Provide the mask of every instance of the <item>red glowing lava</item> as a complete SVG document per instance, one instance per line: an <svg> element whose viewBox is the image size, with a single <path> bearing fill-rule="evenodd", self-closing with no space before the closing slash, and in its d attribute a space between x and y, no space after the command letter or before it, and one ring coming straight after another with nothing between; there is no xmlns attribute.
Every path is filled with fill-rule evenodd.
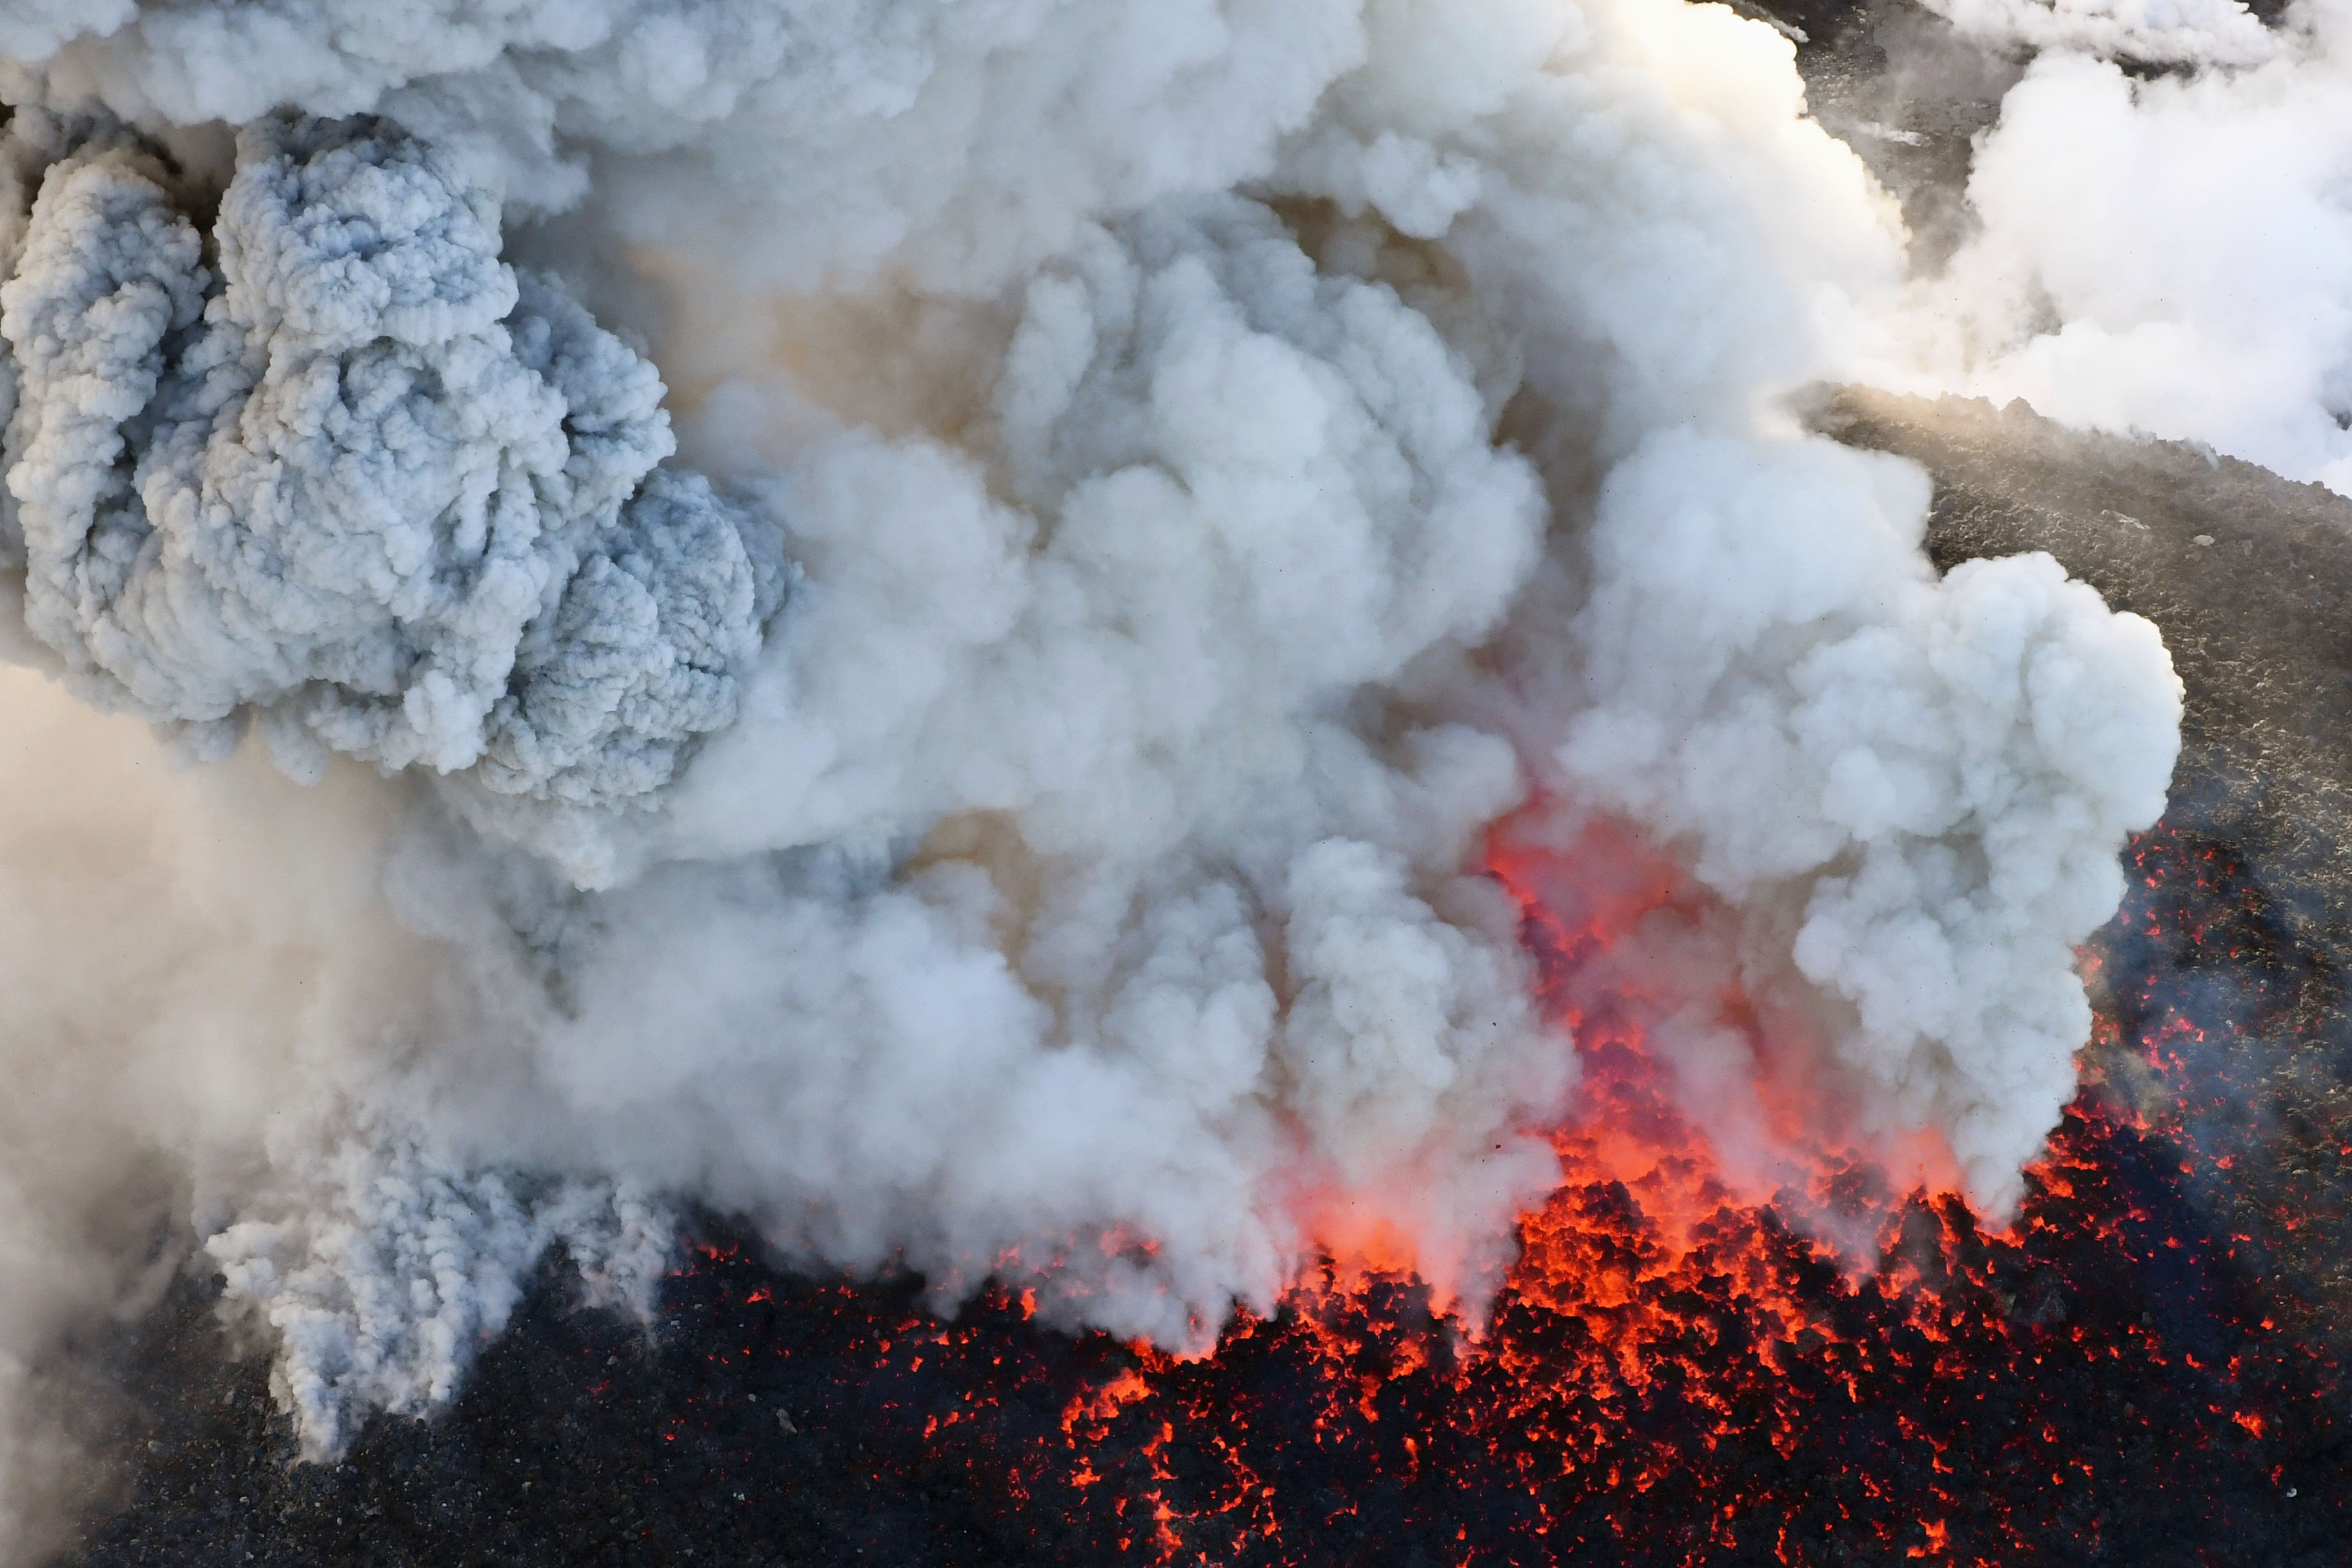
<svg viewBox="0 0 2352 1568"><path fill-rule="evenodd" d="M1489 865L1519 903L1546 1008L1574 1039L1585 1068L1576 1117L1553 1133L1565 1177L1549 1204L1521 1222L1522 1250L1483 1337L1412 1313L1410 1279L1338 1265L1298 1289L1277 1321L1242 1321L1208 1362L1184 1363L1130 1346L1131 1365L1070 1399L1060 1425L1074 1488L1118 1500L1118 1549L1155 1562L1328 1562L1315 1544L1361 1500L1287 1496L1258 1455L1244 1368L1268 1355L1304 1370L1303 1440L1313 1448L1386 1450L1388 1485L1443 1480L1513 1494L1517 1546L1501 1554L1458 1526L1459 1561L1546 1561L1601 1543L1645 1562L1852 1562L1856 1545L1906 1560L1984 1564L2021 1562L2055 1530L2095 1549L2103 1521L2070 1511L2107 1456L2077 1435L2079 1411L2002 1412L1998 1392L2060 1363L2078 1375L2207 1372L2193 1352L2168 1347L2148 1322L2098 1325L2071 1307L2084 1288L2038 1255L2100 1246L2126 1258L2193 1247L2118 1192L2117 1140L2147 1131L2087 1099L2068 1111L2012 1230L1989 1235L1953 1189L1950 1160L1927 1138L1895 1145L1843 1137L1803 1034L1804 1017L1760 1006L1734 983L1694 997L1690 976L1726 978L1730 968L1663 969L1657 952L1691 958L1726 914L1630 837L1602 828L1559 850L1497 839ZM1650 1048L1644 1020L1697 1005L1745 1043L1748 1148L1735 1165L1687 1114L1691 1085ZM2242 1390L2246 1360L2277 1355L2265 1319L2226 1368L2226 1385ZM1808 1460L1828 1472L1818 1497L1766 1476ZM1808 1454L1825 1432L1861 1424L1869 1437L1845 1454ZM2265 1415L2209 1401L2213 1415L2258 1443ZM2022 1479L2031 1500L1987 1503L1987 1453L2012 1489ZM2124 1400L2121 1429L2145 1436L2149 1423ZM1102 1489L1115 1453L1126 1466L1126 1488Z"/></svg>
<svg viewBox="0 0 2352 1568"><path fill-rule="evenodd" d="M2136 850L2147 879L2093 955L2104 1017L2089 1086L2065 1114L2011 1224L1992 1232L1908 1149L1885 1161L1814 1103L1806 1016L1764 984L1687 992L1718 953L1718 911L1630 839L1503 848L1495 871L1520 900L1546 1006L1573 1031L1585 1070L1575 1120L1554 1133L1565 1180L1520 1226L1521 1256L1475 1334L1405 1273L1329 1262L1268 1319L1244 1316L1202 1359L1043 1331L1000 1291L944 1323L916 1309L913 1289L805 1285L751 1305L751 1261L711 1253L682 1282L699 1339L733 1346L709 1369L793 1410L793 1476L850 1474L968 1501L986 1550L937 1561L1220 1564L1710 1564L2321 1563L2352 1527L2352 1451L2340 1375L2323 1342L2290 1331L2291 1291L2260 1273L2255 1233L2200 1195L2229 1147L2209 1160L2188 1121L2232 1092L2179 1043L2243 1024L2195 1009L2219 992L2173 985L2182 967L2258 942L2222 868L2156 835ZM1650 1024L1693 1012L1746 1042L1751 1119L1694 1120L1690 1067L1656 1047ZM1658 952L1704 959L1665 984ZM2166 900L2237 912L2189 921ZM735 1415L715 1406L705 1418L719 1443ZM2134 1100L2118 1102L2112 1081L2137 1072ZM1760 1134L1727 1156L1719 1131Z"/></svg>

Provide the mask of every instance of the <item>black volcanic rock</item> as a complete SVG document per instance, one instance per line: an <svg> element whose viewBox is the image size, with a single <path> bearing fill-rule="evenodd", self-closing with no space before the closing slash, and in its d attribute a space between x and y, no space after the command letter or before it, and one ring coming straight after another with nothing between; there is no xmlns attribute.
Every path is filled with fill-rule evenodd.
<svg viewBox="0 0 2352 1568"><path fill-rule="evenodd" d="M484 1356L457 1405L430 1421L375 1418L340 1464L302 1465L268 1394L266 1357L245 1355L213 1311L214 1290L191 1275L108 1358L121 1422L112 1436L117 1506L59 1560L88 1564L416 1565L441 1568L607 1563L858 1564L879 1568L1010 1564L1030 1560L995 1499L912 1474L896 1453L886 1470L877 1449L906 1447L868 1332L915 1317L910 1287L868 1289L852 1315L824 1310L850 1294L830 1282L792 1281L708 1251L701 1271L676 1289L657 1332L606 1310L575 1309L567 1268L550 1259L509 1331ZM759 1324L759 1363L715 1353L742 1325L714 1322L714 1307L740 1310L747 1273L782 1307Z"/></svg>

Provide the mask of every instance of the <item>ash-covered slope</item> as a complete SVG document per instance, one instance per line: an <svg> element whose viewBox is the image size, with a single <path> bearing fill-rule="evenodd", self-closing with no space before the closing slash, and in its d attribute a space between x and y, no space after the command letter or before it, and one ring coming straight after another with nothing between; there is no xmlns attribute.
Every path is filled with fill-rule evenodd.
<svg viewBox="0 0 2352 1568"><path fill-rule="evenodd" d="M1781 28L1797 44L1796 61L1813 117L1851 149L1902 205L1914 273L1931 274L1946 262L1976 224L1965 199L1974 138L1998 122L2002 98L2025 68L2022 58L1966 38L1944 17L1913 0L1776 0L1742 7Z"/></svg>

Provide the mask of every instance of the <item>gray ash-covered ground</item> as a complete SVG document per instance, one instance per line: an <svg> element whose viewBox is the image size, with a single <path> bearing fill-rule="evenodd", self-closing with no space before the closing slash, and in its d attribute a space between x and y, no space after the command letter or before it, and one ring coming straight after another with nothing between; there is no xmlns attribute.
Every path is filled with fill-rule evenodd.
<svg viewBox="0 0 2352 1568"><path fill-rule="evenodd" d="M1912 238L1911 263L1916 273L1936 272L1969 233L1973 219L1963 199L1975 136L1996 123L2002 97L2024 74L2025 58L1969 42L1936 14L1910 0L1741 0L1734 8L1776 26L1796 43L1798 65L1814 118L1854 152L1900 203Z"/></svg>

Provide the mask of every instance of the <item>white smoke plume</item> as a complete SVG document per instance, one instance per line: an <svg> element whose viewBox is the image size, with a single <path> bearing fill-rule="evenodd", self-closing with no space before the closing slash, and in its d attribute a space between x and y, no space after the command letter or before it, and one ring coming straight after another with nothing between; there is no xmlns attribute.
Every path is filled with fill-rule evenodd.
<svg viewBox="0 0 2352 1568"><path fill-rule="evenodd" d="M1934 342L1923 383L2003 401L2021 396L2042 414L2086 427L2189 440L2352 495L2352 200L2341 174L2352 148L2352 9L2338 0L2300 0L2271 31L2231 3L2163 14L2170 44L2153 48L2137 33L2039 26L2035 18L2082 14L2024 4L1949 11L1998 43L2041 47L1975 156L1967 192L1979 228L1945 273L1922 285L1941 305L1906 324ZM2151 77L2125 68L2147 58L2183 68Z"/></svg>
<svg viewBox="0 0 2352 1568"><path fill-rule="evenodd" d="M2064 970L2035 960L2111 913L2124 889L2111 844L2161 812L2172 752L2146 740L2178 725L2178 693L2150 673L2168 668L2152 626L2114 615L2044 555L1963 563L1937 583L1917 551L1927 487L1911 467L1816 445L1760 453L1670 431L1620 465L1605 485L1592 543L1600 570L1583 623L1591 706L1577 716L1561 759L1591 795L1694 845L1699 879L1749 909L1783 906L1797 970L1858 1016L1833 1034L1833 1055L1857 1077L1880 1126L1938 1128L1979 1200L2001 1208L2021 1193L2020 1170L2074 1090L2073 1052L2091 1023L2081 988ZM1744 584L1736 600L1705 587L1727 576Z"/></svg>
<svg viewBox="0 0 2352 1568"><path fill-rule="evenodd" d="M2140 64L2251 65L2278 58L2288 49L2241 0L1928 0L1930 9L1949 20L1963 35L1998 47L2124 58Z"/></svg>
<svg viewBox="0 0 2352 1568"><path fill-rule="evenodd" d="M429 1409L558 1241L610 1299L647 1300L677 1202L746 1214L787 1254L839 1268L916 1268L944 1310L990 1276L1034 1289L1048 1318L1202 1351L1238 1303L1264 1310L1321 1249L1408 1257L1472 1321L1557 1170L1544 1132L1574 1107L1574 1044L1537 1013L1515 908L1482 865L1496 821L1620 816L1738 910L1739 963L1785 979L1818 1026L1841 1129L1942 1140L1979 1202L2001 1209L2066 1098L2088 1020L2071 951L2115 907L2120 837L2161 811L2179 695L2156 634L2034 556L1935 574L1921 554L1925 476L1799 432L1788 395L1864 362L1904 285L1894 204L1806 115L1788 43L1762 26L1676 0L864 3L563 0L505 7L98 0L0 17L10 168L0 330L16 402L5 438L11 645L59 685L15 675L0 901L32 983L7 1013L7 1064L31 1104L3 1238L16 1256L75 1258L0 1305L1 1350L28 1366L70 1302L128 1298L127 1236L187 1237L278 1342L276 1387L311 1454L333 1453L369 1411ZM191 771L60 694L160 728ZM1695 1100L1738 1095L1738 1075L1692 1065Z"/></svg>

